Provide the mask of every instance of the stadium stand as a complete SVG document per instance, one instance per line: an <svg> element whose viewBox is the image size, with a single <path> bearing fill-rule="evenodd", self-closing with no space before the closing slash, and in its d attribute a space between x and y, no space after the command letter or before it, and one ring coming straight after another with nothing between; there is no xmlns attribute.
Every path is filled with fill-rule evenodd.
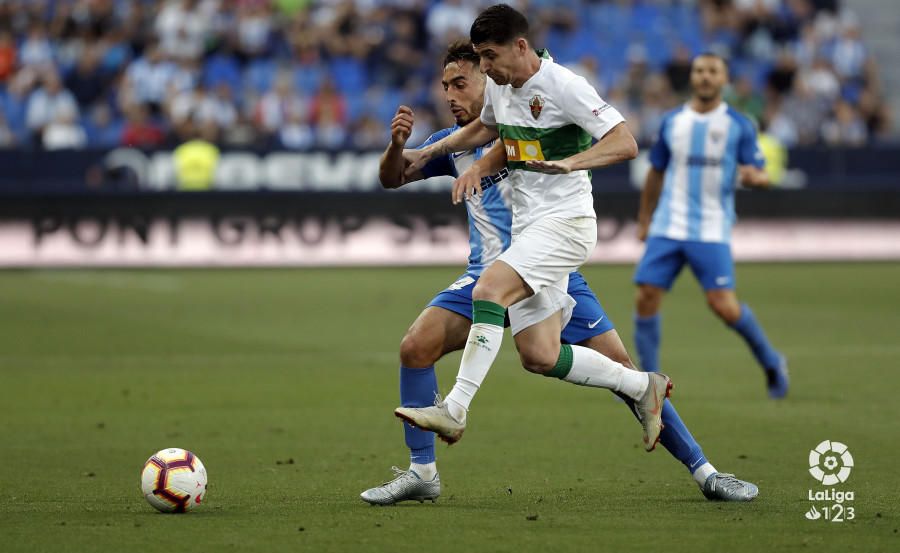
<svg viewBox="0 0 900 553"><path fill-rule="evenodd" d="M413 143L451 122L432 83L446 42L467 33L468 25L484 2L398 0L315 1L302 0L11 0L0 3L0 148L59 149L173 146L199 134L223 146L291 149L380 147L387 135L387 125L398 103L411 105L418 115ZM648 143L663 113L683 100L690 56L710 50L729 58L735 82L728 101L755 118L766 132L786 146L818 144L853 146L897 141L885 90L900 85L900 69L876 60L891 55L890 31L900 18L890 0L617 0L585 2L537 0L528 3L536 45L547 46L556 59L590 76L605 98L625 112L635 136Z"/></svg>

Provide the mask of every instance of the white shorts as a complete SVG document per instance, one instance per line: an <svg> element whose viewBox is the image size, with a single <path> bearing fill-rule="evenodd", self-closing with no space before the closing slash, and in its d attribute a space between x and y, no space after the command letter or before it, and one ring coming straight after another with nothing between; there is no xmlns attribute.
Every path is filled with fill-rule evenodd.
<svg viewBox="0 0 900 553"><path fill-rule="evenodd" d="M566 276L562 292L555 286L550 286L531 296L512 305L508 309L510 324L510 329L513 336L526 329L545 320L559 312L563 315L561 329L566 326L571 318L576 302L565 290L568 280Z"/></svg>
<svg viewBox="0 0 900 553"><path fill-rule="evenodd" d="M564 327L570 318L575 302L567 293L569 273L575 271L586 261L596 245L597 233L596 219L588 217L580 217L571 219L555 218L540 219L527 227L518 235L513 236L511 246L497 258L512 267L531 288L535 295L509 307L511 330L514 335L523 330L546 319L557 312L562 311Z"/></svg>

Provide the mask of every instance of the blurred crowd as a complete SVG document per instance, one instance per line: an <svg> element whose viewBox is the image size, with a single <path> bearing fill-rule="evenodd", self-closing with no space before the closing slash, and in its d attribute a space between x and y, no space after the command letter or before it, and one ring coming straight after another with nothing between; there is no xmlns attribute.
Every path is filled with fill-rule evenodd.
<svg viewBox="0 0 900 553"><path fill-rule="evenodd" d="M0 0L0 148L169 147L197 137L226 147L298 149L321 148L382 148L388 139L388 124L398 104L412 105L417 117L412 144L452 122L438 82L439 62L447 42L465 35L479 10L492 2L401 0ZM606 99L625 113L635 135L644 143L651 141L662 115L687 97L690 57L703 51L713 51L729 58L733 79L727 100L755 119L768 133L787 146L817 144L857 146L894 139L875 60L865 45L857 17L837 0L536 0L510 3L527 12L533 25L532 42L592 81Z"/></svg>

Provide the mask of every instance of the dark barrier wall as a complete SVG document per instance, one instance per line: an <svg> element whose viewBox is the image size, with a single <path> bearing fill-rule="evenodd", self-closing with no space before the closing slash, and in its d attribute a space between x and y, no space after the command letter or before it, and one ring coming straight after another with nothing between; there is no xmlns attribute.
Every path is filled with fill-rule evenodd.
<svg viewBox="0 0 900 553"><path fill-rule="evenodd" d="M121 148L110 151L0 151L0 195L41 194L95 192L171 191L179 188L171 151L143 151L130 148ZM310 191L359 192L379 190L377 170L380 151L302 152L270 151L225 151L219 157L216 178L210 190L224 192L269 190L287 192ZM792 150L782 188L804 188L812 190L852 190L856 191L889 190L900 191L900 147L838 150L816 148ZM646 170L646 161L642 156L630 164L621 164L593 173L596 192L625 192L634 189Z"/></svg>

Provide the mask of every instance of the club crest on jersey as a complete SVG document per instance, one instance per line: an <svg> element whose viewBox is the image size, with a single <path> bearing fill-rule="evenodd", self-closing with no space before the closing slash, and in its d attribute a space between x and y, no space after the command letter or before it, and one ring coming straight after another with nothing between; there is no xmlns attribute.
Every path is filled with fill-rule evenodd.
<svg viewBox="0 0 900 553"><path fill-rule="evenodd" d="M710 133L710 138L712 139L713 143L718 143L724 137L724 133L722 131L716 130L711 130Z"/></svg>
<svg viewBox="0 0 900 553"><path fill-rule="evenodd" d="M534 119L537 119L540 115L542 111L544 104L544 99L540 95L536 95L530 100L529 105L531 113Z"/></svg>

